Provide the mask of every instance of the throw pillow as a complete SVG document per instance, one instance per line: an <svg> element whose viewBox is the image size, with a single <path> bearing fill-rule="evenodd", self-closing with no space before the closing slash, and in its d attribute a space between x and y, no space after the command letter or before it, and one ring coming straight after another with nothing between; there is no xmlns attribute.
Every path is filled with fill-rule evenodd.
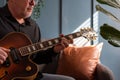
<svg viewBox="0 0 120 80"><path fill-rule="evenodd" d="M93 80L93 74L97 64L98 64L100 56L103 43L101 43L99 44L90 46L80 47L74 46L68 47L64 50L62 54L60 54L59 62L58 63L57 74L60 74L74 77L77 80Z"/></svg>

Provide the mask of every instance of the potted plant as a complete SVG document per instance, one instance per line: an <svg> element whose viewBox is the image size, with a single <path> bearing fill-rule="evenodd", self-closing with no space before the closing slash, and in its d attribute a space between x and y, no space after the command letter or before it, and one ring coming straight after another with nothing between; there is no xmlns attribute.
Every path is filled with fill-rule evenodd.
<svg viewBox="0 0 120 80"><path fill-rule="evenodd" d="M101 26L100 27L100 34L104 39L108 41L108 43L109 43L114 46L116 47L120 47L120 31L112 26L106 23L105 23ZM105 5L115 8L120 9L120 1L118 0L96 0L97 2L103 5ZM120 20L118 18L108 11L100 6L101 5L96 5L96 10L97 10L105 14L111 18L115 21L119 22L120 24Z"/></svg>

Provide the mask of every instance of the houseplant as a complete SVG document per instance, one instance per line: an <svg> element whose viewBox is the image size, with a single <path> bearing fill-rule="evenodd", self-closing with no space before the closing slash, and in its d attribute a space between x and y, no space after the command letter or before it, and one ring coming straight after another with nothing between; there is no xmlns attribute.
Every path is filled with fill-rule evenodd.
<svg viewBox="0 0 120 80"><path fill-rule="evenodd" d="M105 23L101 26L100 27L100 34L104 39L108 41L108 43L109 43L114 46L116 47L120 47L120 31L114 27L106 23ZM118 0L96 0L97 2L103 5L105 5L115 8L120 9L120 1ZM100 6L101 5L96 5L96 10L97 10L105 14L115 21L119 22L120 24L120 22L119 18L118 18L108 11Z"/></svg>
<svg viewBox="0 0 120 80"><path fill-rule="evenodd" d="M32 18L36 20L37 19L40 17L40 11L43 6L44 6L45 2L45 0L38 0L37 4L35 6L32 14Z"/></svg>

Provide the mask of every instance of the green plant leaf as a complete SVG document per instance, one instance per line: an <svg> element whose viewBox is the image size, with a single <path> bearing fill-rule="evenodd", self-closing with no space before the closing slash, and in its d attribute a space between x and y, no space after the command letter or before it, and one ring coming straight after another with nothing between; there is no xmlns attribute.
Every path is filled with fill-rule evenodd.
<svg viewBox="0 0 120 80"><path fill-rule="evenodd" d="M120 41L115 42L117 41L116 40L112 40L107 42L115 47L120 47Z"/></svg>
<svg viewBox="0 0 120 80"><path fill-rule="evenodd" d="M120 23L120 22L119 18L118 18L110 12L103 8L99 5L96 5L96 10L101 12L108 16L109 17L113 20L119 23Z"/></svg>
<svg viewBox="0 0 120 80"><path fill-rule="evenodd" d="M31 17L35 20L39 18L40 16L40 12L41 8L45 5L45 0L38 0L38 2L35 6Z"/></svg>
<svg viewBox="0 0 120 80"><path fill-rule="evenodd" d="M101 26L100 29L100 34L103 38L107 40L108 42L109 43L114 46L116 47L120 47L120 31L111 26L107 24L105 24Z"/></svg>
<svg viewBox="0 0 120 80"><path fill-rule="evenodd" d="M118 0L96 0L98 3L110 6L110 7L119 8L120 10L120 3L119 5L120 1Z"/></svg>

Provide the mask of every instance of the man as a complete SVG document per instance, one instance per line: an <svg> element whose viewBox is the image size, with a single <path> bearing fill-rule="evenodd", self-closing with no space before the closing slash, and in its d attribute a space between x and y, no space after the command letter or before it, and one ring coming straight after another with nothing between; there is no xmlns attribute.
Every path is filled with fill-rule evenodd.
<svg viewBox="0 0 120 80"><path fill-rule="evenodd" d="M34 6L37 4L36 1L37 0L8 0L7 4L4 7L0 8L0 39L4 38L8 33L15 32L21 32L25 34L31 39L32 43L34 43L39 42L41 38L39 37L41 36L39 27L38 26L35 21L30 18L31 15L33 11ZM32 55L32 59L35 63L39 64L44 63L48 63L52 61L52 57L56 56L59 52L69 45L67 44L71 42L63 37L61 40L60 44L58 44L54 46L53 47L46 50L41 50L39 53L41 54L35 53L37 54ZM35 80L74 80L73 78L65 76L60 75L44 74L43 73L43 77L41 77L41 73L39 73L36 78ZM3 64L6 60L8 56L9 52L10 54L11 49L8 49L4 47L0 47L0 64ZM4 76L0 76L1 79L5 77ZM8 73L4 72L6 73L4 74L10 74ZM28 69L29 71L29 68Z"/></svg>

